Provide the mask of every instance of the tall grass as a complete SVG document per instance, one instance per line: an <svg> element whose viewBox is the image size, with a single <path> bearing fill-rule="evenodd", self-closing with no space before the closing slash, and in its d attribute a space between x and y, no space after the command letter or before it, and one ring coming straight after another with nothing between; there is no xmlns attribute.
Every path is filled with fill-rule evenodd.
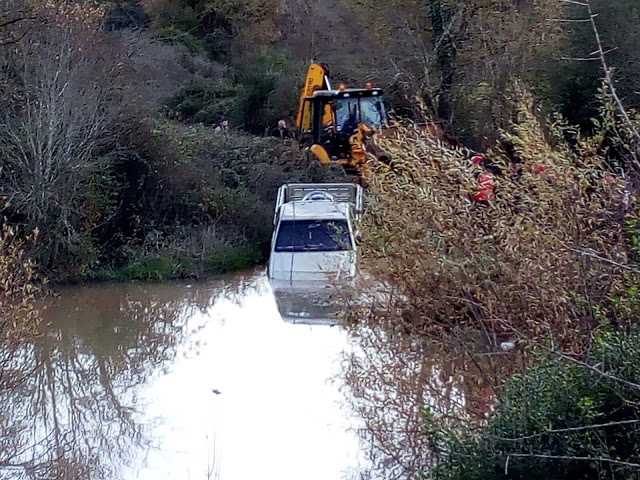
<svg viewBox="0 0 640 480"><path fill-rule="evenodd" d="M466 326L481 327L488 346L494 348L509 337L531 338L551 331L557 340L577 344L576 332L596 328L603 319L619 323L632 320L616 309L614 301L637 281L638 269L631 263L630 237L624 221L636 218L636 204L626 176L607 170L603 150L590 139L578 138L573 146L563 140L562 124L544 125L535 113L532 96L520 87L512 91L517 100L511 130L502 132L501 142L486 154L484 165L472 163L466 150L450 148L417 127L402 127L393 135L379 140L394 160L389 166L373 163L368 178L371 203L364 225L363 268L394 285L398 292L388 308L373 313L379 323L396 328L399 322L413 334L430 336ZM477 176L489 171L494 173L495 196L487 201L475 201L472 196L479 186Z"/></svg>
<svg viewBox="0 0 640 480"><path fill-rule="evenodd" d="M367 174L369 207L361 226L363 237L359 267L367 273L344 312L363 351L345 359L345 377L352 393L351 404L364 421L363 439L370 450L372 467L386 478L410 478L437 460L426 429L435 424L449 431L464 431L484 423L493 410L495 396L506 377L526 369L535 347L575 354L587 351L592 337L613 327L623 329L638 321L637 209L631 172L613 166L612 145L624 153L630 143L612 140L623 131L604 119L602 131L591 137L582 137L561 121L542 122L530 94L519 86L508 92L514 102L510 129L500 132L500 142L484 154L485 164L472 163L470 152L444 144L420 126L397 126L395 132L377 141L393 160L387 165L371 163ZM479 186L478 175L493 173L494 196L482 201L473 200Z"/></svg>

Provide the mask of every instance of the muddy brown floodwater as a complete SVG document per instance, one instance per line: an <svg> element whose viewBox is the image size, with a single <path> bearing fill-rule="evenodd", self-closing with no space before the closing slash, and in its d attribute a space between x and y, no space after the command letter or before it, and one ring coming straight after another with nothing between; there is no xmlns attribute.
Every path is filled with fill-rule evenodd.
<svg viewBox="0 0 640 480"><path fill-rule="evenodd" d="M10 451L3 453L10 463L0 467L0 478L26 478L191 479L245 480L253 478L276 479L356 479L362 456L356 435L350 431L355 422L343 405L340 381L335 381L342 352L350 348L346 333L338 327L293 324L282 321L263 271L217 279L206 284L104 285L65 289L43 309L46 327L36 344L24 348L12 367L28 374L29 381L1 395L0 412L3 433L12 432Z"/></svg>

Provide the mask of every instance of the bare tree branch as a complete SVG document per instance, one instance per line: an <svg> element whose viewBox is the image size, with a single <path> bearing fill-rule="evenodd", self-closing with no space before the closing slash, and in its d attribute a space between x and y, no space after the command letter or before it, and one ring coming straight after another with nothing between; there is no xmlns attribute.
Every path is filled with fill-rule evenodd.
<svg viewBox="0 0 640 480"><path fill-rule="evenodd" d="M551 22L564 23L587 23L591 21L588 19L570 19L555 18L547 20Z"/></svg>
<svg viewBox="0 0 640 480"><path fill-rule="evenodd" d="M23 16L22 17L18 17L8 20L1 22L0 23L0 29L13 25L26 20L31 20L35 19L35 17L31 17Z"/></svg>
<svg viewBox="0 0 640 480"><path fill-rule="evenodd" d="M579 365L588 369L591 371L611 380L621 383L636 389L640 391L640 385L638 384L610 374L595 367L586 362L577 359L560 351L556 350L553 353L561 357Z"/></svg>
<svg viewBox="0 0 640 480"><path fill-rule="evenodd" d="M594 251L589 249L575 248L560 242L565 248L569 250L580 254L581 255L590 257L604 262L632 272L640 274L640 270L634 268L629 266L606 258L599 255Z"/></svg>
<svg viewBox="0 0 640 480"><path fill-rule="evenodd" d="M603 457L591 457L569 456L556 455L536 454L512 453L504 454L509 458L511 457L516 458L540 458L556 460L567 460L580 461L599 462L603 462L635 468L640 468L640 464L634 463Z"/></svg>
<svg viewBox="0 0 640 480"><path fill-rule="evenodd" d="M4 46L13 45L19 43L27 34L29 29L25 29L20 36L16 38L12 37L11 39L5 40L0 40L0 46Z"/></svg>
<svg viewBox="0 0 640 480"><path fill-rule="evenodd" d="M588 5L586 3L574 0L561 0L563 3L572 4L583 6L584 6Z"/></svg>
<svg viewBox="0 0 640 480"><path fill-rule="evenodd" d="M605 76L605 80L612 96L617 106L620 113L636 141L640 143L640 133L631 120L617 92L611 75L611 71L607 63L606 55L595 19L597 15L592 12L591 0L585 0L585 4L588 11L589 19L597 44L598 49L597 50ZM638 167L640 167L640 163L636 162Z"/></svg>
<svg viewBox="0 0 640 480"><path fill-rule="evenodd" d="M640 423L640 419L633 419L635 420L630 420L610 422L603 424L590 425L586 426L574 427L559 429L550 429L540 433L519 437L512 438L506 437L493 437L499 440L516 442L540 437L546 435L558 433L564 433L582 431L624 425Z"/></svg>

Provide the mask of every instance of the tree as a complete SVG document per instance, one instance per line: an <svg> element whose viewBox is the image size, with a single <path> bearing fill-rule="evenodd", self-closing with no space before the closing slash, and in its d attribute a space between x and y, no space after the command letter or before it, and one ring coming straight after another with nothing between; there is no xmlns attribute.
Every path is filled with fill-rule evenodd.
<svg viewBox="0 0 640 480"><path fill-rule="evenodd" d="M74 4L60 4L50 3L41 8L39 14L48 18L47 25L28 33L19 49L8 58L17 77L14 82L23 101L15 105L0 121L1 188L7 199L5 213L23 222L29 229L38 227L44 235L36 251L42 266L49 267L64 254L82 264L83 245L88 239L86 235L99 220L98 208L91 203L98 197L89 194L99 188L106 175L105 155L112 144L118 112L116 85L122 64L107 49L97 27L102 20L102 10Z"/></svg>
<svg viewBox="0 0 640 480"><path fill-rule="evenodd" d="M440 72L440 91L437 112L438 118L451 123L453 114L453 109L452 102L455 67L456 48L452 31L454 19L454 10L450 7L446 5L440 0L430 0L427 5L427 10L432 28L433 42L435 54Z"/></svg>

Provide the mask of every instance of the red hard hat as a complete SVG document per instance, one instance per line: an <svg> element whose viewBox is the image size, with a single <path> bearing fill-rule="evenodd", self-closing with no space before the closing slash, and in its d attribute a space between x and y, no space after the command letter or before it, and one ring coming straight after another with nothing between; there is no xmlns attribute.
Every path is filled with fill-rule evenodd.
<svg viewBox="0 0 640 480"><path fill-rule="evenodd" d="M484 161L484 157L481 155L475 155L471 157L471 162L475 164L478 164L483 162Z"/></svg>

